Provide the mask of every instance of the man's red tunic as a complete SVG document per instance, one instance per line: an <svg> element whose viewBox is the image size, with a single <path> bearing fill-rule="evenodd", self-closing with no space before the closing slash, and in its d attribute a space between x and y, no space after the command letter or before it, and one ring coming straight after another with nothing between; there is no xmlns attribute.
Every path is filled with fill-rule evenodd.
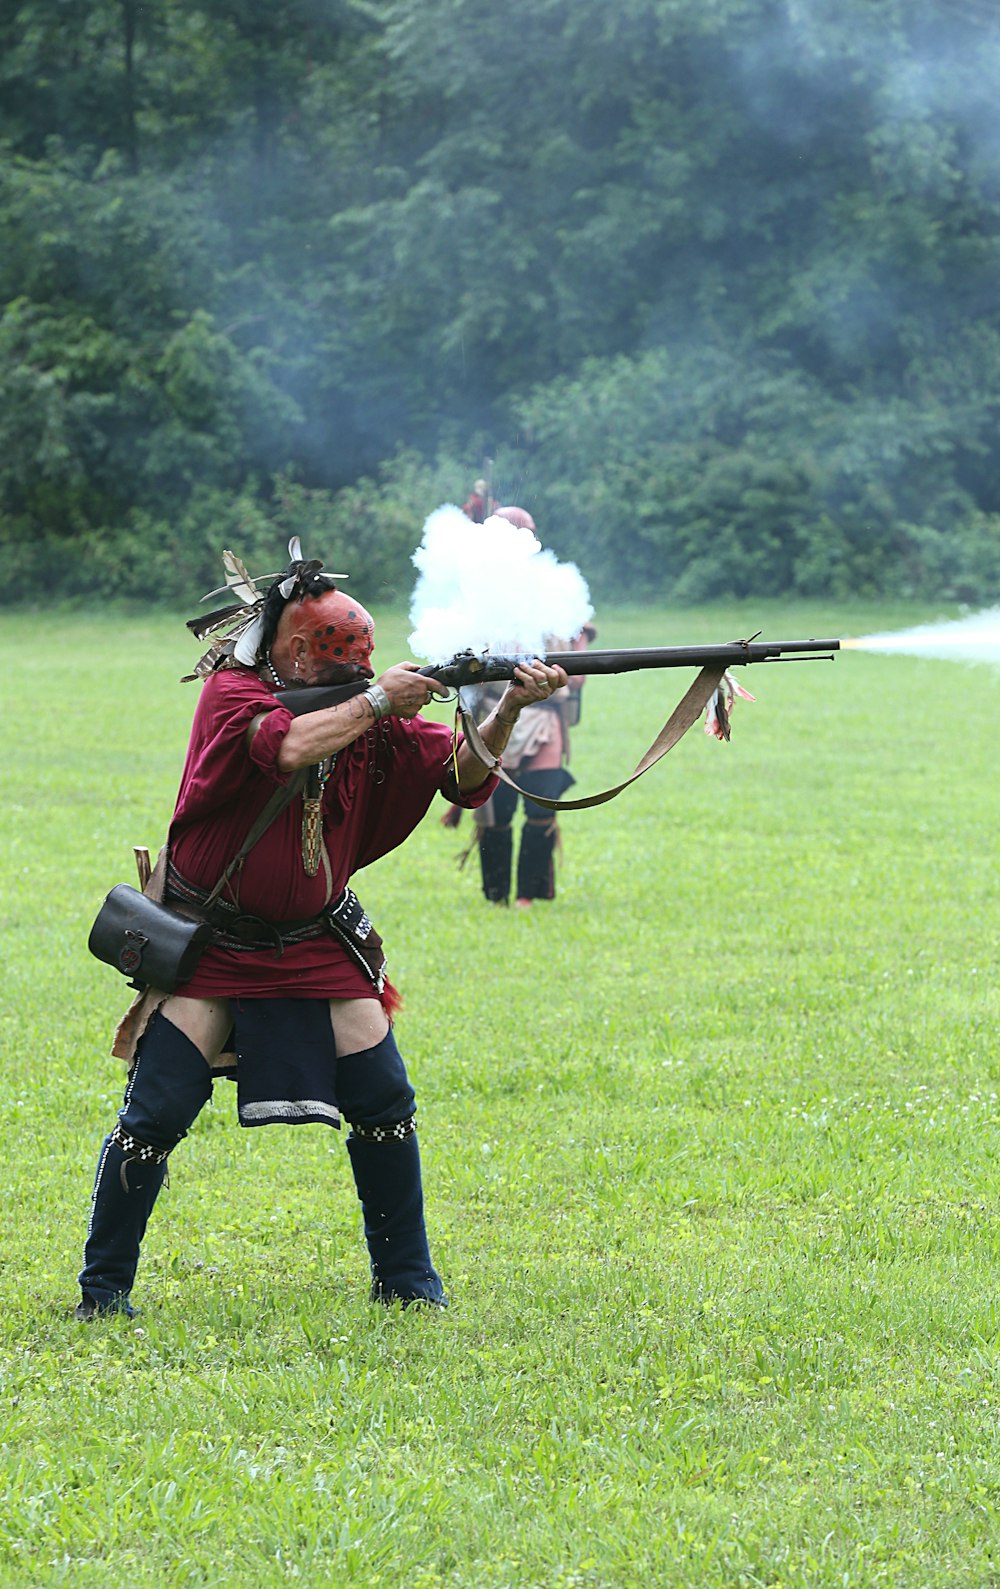
<svg viewBox="0 0 1000 1589"><path fill-rule="evenodd" d="M302 797L295 797L251 850L227 895L245 912L275 923L317 916L326 904L338 898L354 872L399 846L420 822L437 792L455 804L473 808L485 802L497 783L492 775L473 794L460 795L455 783L449 727L418 717L385 717L338 753L323 799L323 833L332 873L329 882L323 865L313 878L304 872L301 850ZM274 702L276 690L247 668L233 668L210 675L201 690L170 833L170 858L183 877L207 890L213 888L276 787L288 781L277 765L278 750L292 719L287 709ZM334 936L326 935L284 947L284 951L207 949L192 980L176 990L187 997L288 997L344 999L373 996L372 984ZM261 712L267 714L248 746L246 729Z"/></svg>

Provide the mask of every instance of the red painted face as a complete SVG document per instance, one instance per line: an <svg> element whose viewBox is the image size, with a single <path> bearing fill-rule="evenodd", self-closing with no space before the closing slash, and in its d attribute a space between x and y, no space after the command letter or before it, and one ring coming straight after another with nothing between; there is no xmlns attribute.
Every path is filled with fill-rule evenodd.
<svg viewBox="0 0 1000 1589"><path fill-rule="evenodd" d="M299 637L305 642L308 671L313 674L352 665L369 677L375 672L369 663L374 643L374 621L365 608L355 599L338 590L289 605L282 617L288 641Z"/></svg>

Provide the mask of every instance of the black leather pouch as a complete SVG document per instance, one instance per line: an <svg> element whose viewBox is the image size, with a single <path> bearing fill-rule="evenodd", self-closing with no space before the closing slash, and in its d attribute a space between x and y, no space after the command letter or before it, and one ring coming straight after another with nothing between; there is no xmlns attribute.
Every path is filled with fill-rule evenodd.
<svg viewBox="0 0 1000 1589"><path fill-rule="evenodd" d="M119 884L109 892L90 932L88 946L91 953L123 974L138 988L151 985L168 993L191 978L204 950L212 940L213 930L209 924L181 914L147 897L127 884Z"/></svg>

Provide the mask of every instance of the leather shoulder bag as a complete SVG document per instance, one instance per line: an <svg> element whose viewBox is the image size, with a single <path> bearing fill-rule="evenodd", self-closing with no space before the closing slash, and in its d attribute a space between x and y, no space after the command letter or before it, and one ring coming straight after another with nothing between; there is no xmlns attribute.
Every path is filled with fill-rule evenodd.
<svg viewBox="0 0 1000 1589"><path fill-rule="evenodd" d="M94 922L88 938L88 949L95 957L122 973L136 990L151 986L168 993L190 980L205 949L214 938L211 924L160 902L124 882L111 888ZM205 910L215 903L232 874L274 820L304 786L307 769L299 769L284 787L276 791L252 826L239 851L226 868L205 903Z"/></svg>

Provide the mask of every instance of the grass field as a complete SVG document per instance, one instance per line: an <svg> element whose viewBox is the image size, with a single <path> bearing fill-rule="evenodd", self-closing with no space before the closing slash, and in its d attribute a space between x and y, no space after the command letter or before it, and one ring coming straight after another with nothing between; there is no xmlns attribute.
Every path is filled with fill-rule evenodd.
<svg viewBox="0 0 1000 1589"><path fill-rule="evenodd" d="M104 1056L125 984L86 953L88 927L108 887L132 876L131 844L160 843L176 789L196 688L175 683L197 653L179 620L16 615L0 622L6 750L3 765L3 1001L0 1585L409 1585L415 1589L630 1589L634 1586L975 1586L1000 1584L1000 1262L995 813L1000 671L862 654L745 673L758 703L738 703L729 747L693 733L614 805L566 817L557 902L524 913L485 906L473 869L454 864L469 826L447 834L432 813L408 845L359 880L406 1001L397 1032L418 1090L431 1243L453 1301L448 1314L419 1316L370 1308L360 1220L340 1136L323 1128L240 1132L227 1083L178 1153L148 1234L134 1299L142 1316L82 1327L71 1320L95 1154L121 1098L120 1068ZM759 628L778 639L908 625L938 612L832 607L599 612L600 645L706 642ZM690 675L653 674L588 682L573 758L581 794L620 778L650 741ZM405 653L405 619L386 615L378 639L383 666Z"/></svg>

